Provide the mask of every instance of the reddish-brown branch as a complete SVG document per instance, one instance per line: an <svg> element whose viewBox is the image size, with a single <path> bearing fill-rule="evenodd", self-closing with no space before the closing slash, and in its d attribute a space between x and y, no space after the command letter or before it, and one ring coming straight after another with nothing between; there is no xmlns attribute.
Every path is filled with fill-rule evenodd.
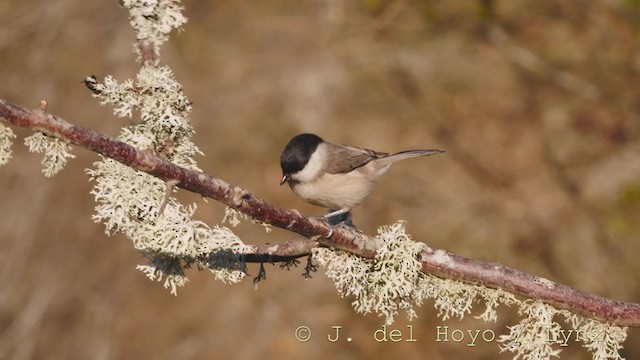
<svg viewBox="0 0 640 360"><path fill-rule="evenodd" d="M297 233L310 239L297 239L282 244L259 246L256 259L264 258L297 257L308 254L317 243L341 249L366 258L374 258L376 251L374 240L368 236L344 227L336 227L330 240L324 238L329 232L327 225L319 220L303 216L297 212L272 205L241 188L209 175L179 167L158 156L137 149L127 144L87 128L77 126L39 110L28 110L0 98L0 120L7 123L36 130L111 158L137 170L143 171L166 181L177 181L179 187L214 199L245 213L257 220ZM585 293L502 265L465 258L442 250L428 250L421 253L422 268L424 272L438 276L502 289L529 298L538 299L556 307L591 318L623 326L640 326L640 304L620 302Z"/></svg>
<svg viewBox="0 0 640 360"><path fill-rule="evenodd" d="M176 181L178 187L212 198L236 209L260 221L289 230L309 238L318 237L323 244L353 252L361 256L370 257L375 256L375 247L366 235L341 227L335 228L331 239L323 239L330 231L325 222L304 216L295 211L278 207L270 204L239 187L204 173L179 167L160 156L155 156L147 151L139 150L125 143L90 129L72 124L54 115L35 110L30 110L0 99L0 117L4 117L8 123L40 131L52 137L56 137L118 161L137 170L143 171L166 181Z"/></svg>
<svg viewBox="0 0 640 360"><path fill-rule="evenodd" d="M158 60L158 55L152 43L146 40L139 40L138 45L143 66L144 65L151 65L155 64Z"/></svg>
<svg viewBox="0 0 640 360"><path fill-rule="evenodd" d="M475 283L493 288L497 288L532 299L539 299L548 304L560 309L565 309L589 318L622 326L640 327L640 304L617 301L594 295L509 267L495 263L484 262L463 257L444 250L435 250L429 249L420 254L423 272L440 277Z"/></svg>

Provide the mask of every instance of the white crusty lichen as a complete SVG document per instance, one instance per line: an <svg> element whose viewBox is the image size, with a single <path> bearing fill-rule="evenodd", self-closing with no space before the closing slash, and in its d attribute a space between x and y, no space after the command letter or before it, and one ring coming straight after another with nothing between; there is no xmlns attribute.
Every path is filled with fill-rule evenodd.
<svg viewBox="0 0 640 360"><path fill-rule="evenodd" d="M223 223L227 223L233 227L237 227L241 222L241 219L248 220L249 216L243 213L242 213L231 207L227 206L225 209L225 213L223 218L221 222Z"/></svg>
<svg viewBox="0 0 640 360"><path fill-rule="evenodd" d="M627 334L627 328L599 322L587 319L586 323L580 328L585 337L582 338L583 346L593 353L593 358L600 360L610 359L615 360L622 360L619 351L623 348L622 344L626 340ZM591 334L586 338L586 334Z"/></svg>
<svg viewBox="0 0 640 360"><path fill-rule="evenodd" d="M602 360L619 360L623 359L618 352L623 348L622 343L626 340L628 327L622 327L600 322L573 314L567 311L562 311L571 327L575 331L577 341L581 342L583 346L593 353L593 359Z"/></svg>
<svg viewBox="0 0 640 360"><path fill-rule="evenodd" d="M240 254L253 252L254 248L243 244L229 229L218 227L211 228L204 223L193 218L196 208L195 204L184 206L174 198L169 198L163 207L165 192L165 182L150 175L135 170L109 159L103 159L87 172L96 183L92 192L97 203L93 220L105 224L107 234L122 233L132 240L134 247L148 259L148 264L137 266L152 280L165 280L164 286L171 289L171 294L176 294L177 288L184 285L187 281L184 269L193 263L198 262L208 268L218 280L231 283L239 281L246 275L238 265Z"/></svg>
<svg viewBox="0 0 640 360"><path fill-rule="evenodd" d="M427 299L433 299L439 316L444 320L454 316L461 319L470 312L475 301L484 300L486 308L478 317L486 321L494 321L497 317L495 309L499 303L510 304L516 301L513 295L501 290L496 290L448 279L441 279L422 272L418 254L426 248L426 244L412 241L409 235L405 232L404 221L392 225L380 227L376 238L378 249L375 259L364 259L345 252L320 248L312 250L314 258L322 266L326 267L327 276L333 280L341 296L354 296L353 307L359 313L375 312L380 316L384 316L387 325L391 324L400 309L405 310L410 319L416 316L414 305L419 306Z"/></svg>
<svg viewBox="0 0 640 360"><path fill-rule="evenodd" d="M594 360L623 360L619 353L627 334L627 328L600 322L592 319L588 319L565 310L559 310L538 300L529 299L517 302L519 308L518 313L524 317L518 324L508 327L510 334L500 336L497 340L501 343L500 352L507 351L515 354L514 359L532 360L536 359L549 359L553 357L559 357L563 346L568 346L570 340L574 343L579 342L591 352ZM570 329L563 329L558 322L553 319L556 317L564 317L566 323L570 325Z"/></svg>
<svg viewBox="0 0 640 360"><path fill-rule="evenodd" d="M215 226L211 231L210 236L199 244L198 252L204 256L207 255L206 265L210 272L214 275L215 279L227 283L236 283L242 280L247 273L240 267L244 266L241 259L242 254L254 253L256 249L252 246L246 245L229 228L225 227Z"/></svg>
<svg viewBox="0 0 640 360"><path fill-rule="evenodd" d="M151 150L168 158L175 164L194 170L199 170L193 157L202 153L191 140L194 131L189 121L189 114L191 110L191 103L183 92L182 87L176 80L170 68L166 67L145 66L140 70L135 81L129 79L119 83L111 76L105 77L104 82L95 84L95 95L102 105L114 105L114 115L121 117L133 118L133 110L138 110L141 121L123 129L119 139L124 141L140 149Z"/></svg>
<svg viewBox="0 0 640 360"><path fill-rule="evenodd" d="M207 257L200 260L200 265L205 265L217 280L227 283L238 283L247 274L238 267L240 254L250 253L256 250L252 247L244 245L234 233L227 228L215 226L212 230L203 223L199 223L194 227L199 228L199 239L184 239L191 243L195 242L198 244L194 250L196 256ZM177 295L177 288L185 285L188 279L185 273L185 266L191 258L164 253L148 254L150 261L145 265L138 265L136 268L146 274L151 281L164 281L164 287L170 289L171 294Z"/></svg>
<svg viewBox="0 0 640 360"><path fill-rule="evenodd" d="M217 227L211 228L204 223L193 219L196 208L195 204L184 206L172 196L177 190L176 186L140 171L135 170L108 158L103 158L86 171L95 184L92 192L97 203L93 220L104 224L106 234L122 233L131 240L135 248L141 252L148 262L137 267L152 280L164 281L164 285L173 294L188 281L184 270L195 264L200 268L208 268L218 280L232 283L240 281L245 275L241 255L255 251L253 247L246 246L227 228ZM118 139L140 149L160 156L177 165L193 170L199 170L194 157L201 153L191 139L194 132L189 119L191 104L169 67L145 63L134 80L130 79L119 82L111 76L106 76L102 84L89 77L91 89L102 105L113 105L115 116L134 119L134 122L123 128ZM166 39L171 29L181 26L186 20L181 14L182 9L175 0L149 0L129 1L123 0L122 4L130 10L131 24L137 32L139 41L156 48Z"/></svg>
<svg viewBox="0 0 640 360"><path fill-rule="evenodd" d="M75 158L75 155L71 154L71 146L65 141L55 138L47 136L39 131L24 139L24 141L30 152L39 153L45 153L41 164L44 166L42 171L46 177L52 177L65 167L68 158Z"/></svg>
<svg viewBox="0 0 640 360"><path fill-rule="evenodd" d="M6 164L12 157L12 141L11 139L16 137L15 133L8 127L0 123L0 166Z"/></svg>
<svg viewBox="0 0 640 360"><path fill-rule="evenodd" d="M158 54L159 48L168 38L168 34L174 29L180 29L187 22L187 18L181 12L185 9L179 5L180 0L121 0L121 4L129 10L129 16L130 24L136 32L137 40L152 46L153 50ZM137 53L139 61L141 56L139 47L134 45L134 51Z"/></svg>
<svg viewBox="0 0 640 360"><path fill-rule="evenodd" d="M425 244L412 241L405 230L403 221L392 225L380 227L376 238L378 249L375 259L365 259L340 251L334 251L322 248L313 249L313 258L326 268L326 275L333 280L341 296L356 296L352 304L357 313L365 313L374 312L381 316L385 316L385 324L391 324L400 309L405 310L410 319L416 316L413 306L416 300L420 301L418 289L421 276L421 263L417 259L417 255L424 249Z"/></svg>
<svg viewBox="0 0 640 360"><path fill-rule="evenodd" d="M270 224L253 219L248 215L237 210L231 207L225 207L225 213L221 222L230 224L233 227L237 227L241 223L241 219L247 220L254 224L259 225L263 227L266 233L268 233L272 230Z"/></svg>
<svg viewBox="0 0 640 360"><path fill-rule="evenodd" d="M155 257L150 259L148 265L139 265L135 268L141 271L152 281L159 281L165 280L163 285L165 289L170 289L170 293L177 296L177 288L185 285L189 281L184 272L180 259Z"/></svg>
<svg viewBox="0 0 640 360"><path fill-rule="evenodd" d="M110 159L105 158L101 161L94 163L95 168L86 170L92 180L97 181L91 192L97 204L95 210L95 214L91 217L94 221L104 223L106 227L105 231L109 236L121 231L127 235L135 232L141 223L153 222L158 216L158 211L164 195L164 182L148 174L135 170Z"/></svg>
<svg viewBox="0 0 640 360"><path fill-rule="evenodd" d="M500 352L507 351L515 353L514 359L534 360L535 359L548 359L559 356L561 349L552 347L553 341L548 340L553 338L554 334L560 334L561 326L552 319L558 310L540 301L527 300L519 303L518 315L525 316L519 323L513 326L508 326L509 331L509 335L501 335L498 340L501 343Z"/></svg>
<svg viewBox="0 0 640 360"><path fill-rule="evenodd" d="M483 303L484 311L475 317L486 322L497 322L497 305L517 306L522 319L518 324L508 327L510 334L499 336L500 352L508 351L514 353L514 359L539 360L558 357L562 349L560 345L567 335L559 324L554 320L554 316L564 316L579 335L577 340L593 353L593 358L597 360L620 359L619 351L626 337L626 329L584 318L564 310L559 310L540 301L518 299L512 294L503 290L438 277L422 272L418 254L427 248L425 244L413 242L405 231L403 221L393 225L381 227L376 238L379 249L374 259L365 259L343 251L324 248L313 249L313 258L326 269L327 276L333 280L341 297L354 296L352 305L358 313L376 312L379 316L384 316L386 325L390 325L401 308L406 311L410 319L416 316L414 306L420 306L425 300L432 299L440 319L445 320L455 317L461 319L472 312L474 303ZM436 261L445 262L451 261L446 253L436 254Z"/></svg>
<svg viewBox="0 0 640 360"><path fill-rule="evenodd" d="M518 302L514 295L501 289L493 289L477 285L479 297L477 301L484 301L485 309L483 313L474 318L480 319L488 323L497 321L497 314L496 309L501 304L509 306L510 305Z"/></svg>
<svg viewBox="0 0 640 360"><path fill-rule="evenodd" d="M425 273L422 278L419 290L420 294L419 296L425 299L433 299L435 308L438 310L438 315L443 321L455 317L462 319L466 314L470 314L474 303L479 302L483 302L485 306L483 313L475 317L486 322L495 322L497 319L496 307L500 304L509 305L517 301L514 295L500 289L493 289L478 285L466 283L450 279L442 279Z"/></svg>

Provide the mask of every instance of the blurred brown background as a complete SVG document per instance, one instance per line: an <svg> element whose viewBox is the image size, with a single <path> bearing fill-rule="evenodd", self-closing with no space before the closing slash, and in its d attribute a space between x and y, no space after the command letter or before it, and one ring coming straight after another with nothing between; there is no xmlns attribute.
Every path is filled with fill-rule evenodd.
<svg viewBox="0 0 640 360"><path fill-rule="evenodd" d="M603 296L640 303L639 243L640 217L640 89L640 10L638 0L563 1L387 1L383 0L235 1L185 1L189 23L162 48L162 62L171 66L194 104L195 141L207 155L198 159L201 168L281 206L294 207L308 214L321 214L323 210L301 203L288 188L279 187L279 154L290 137L301 132L316 132L328 140L386 151L435 147L448 151L443 155L396 164L354 215L357 226L373 235L377 226L405 219L414 239L470 257L502 263ZM175 297L134 268L143 261L124 236L105 237L102 225L91 222L93 202L84 169L98 159L95 154L76 148L77 156L60 175L48 180L40 174L40 156L27 153L21 139L30 132L19 129L14 159L0 171L0 358L94 359L323 358L512 358L499 352L496 342L436 342L436 325L450 325L450 329L493 330L497 337L518 320L513 309L502 308L497 324L486 324L472 317L441 323L430 301L418 310L419 318L410 324L402 313L394 326L409 337L407 325L412 324L415 342L377 343L372 338L383 319L353 314L349 299L341 299L321 271L305 282L299 268L288 272L267 264L267 279L255 290L249 278L235 287L215 282L207 272L190 271L190 283ZM80 82L86 75L132 77L138 71L131 50L134 35L117 1L58 0L53 2L4 0L0 4L0 97L31 108L46 98L51 113L114 136L128 120L115 118L109 108L101 108ZM236 230L246 243L280 242L293 236L281 230L265 235L261 227L246 223ZM224 206L182 193L184 200L199 203L198 217L213 225L221 220ZM640 357L640 331L631 329L623 353L629 360ZM561 355L564 360L592 358L577 342L570 342ZM312 339L303 344L295 339L294 330L303 324L312 328ZM342 338L334 344L326 339L333 326L342 326Z"/></svg>

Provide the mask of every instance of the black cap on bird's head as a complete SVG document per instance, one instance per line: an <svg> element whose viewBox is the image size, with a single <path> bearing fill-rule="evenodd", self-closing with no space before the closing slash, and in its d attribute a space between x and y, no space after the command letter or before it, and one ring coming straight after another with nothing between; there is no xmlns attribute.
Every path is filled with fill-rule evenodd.
<svg viewBox="0 0 640 360"><path fill-rule="evenodd" d="M303 169L317 148L324 140L315 134L304 133L295 136L289 141L282 153L280 161L283 174L280 185L291 179L290 175L294 174Z"/></svg>

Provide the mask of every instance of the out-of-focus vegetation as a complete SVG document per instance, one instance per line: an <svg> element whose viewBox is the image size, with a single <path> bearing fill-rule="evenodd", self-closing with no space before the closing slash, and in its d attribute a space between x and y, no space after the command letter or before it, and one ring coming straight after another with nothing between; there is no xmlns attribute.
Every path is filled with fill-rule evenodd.
<svg viewBox="0 0 640 360"><path fill-rule="evenodd" d="M467 256L510 265L605 297L640 302L640 142L640 46L640 9L638 1L527 1L485 0L465 1L405 0L319 1L256 1L185 1L190 22L162 48L162 63L171 65L194 104L193 118L197 143L206 155L198 160L203 170L241 186L270 201L311 214L322 214L322 210L304 204L287 189L279 186L279 154L289 137L302 131L316 132L328 140L388 151L434 147L446 150L445 154L395 165L354 215L357 226L369 234L378 226L404 218L414 239ZM175 297L134 269L143 260L123 237L105 237L102 226L90 222L93 204L84 170L98 157L82 149L61 174L49 180L40 175L40 157L30 154L16 141L15 158L0 171L0 358L183 358L384 358L509 358L494 343L437 342L437 325L505 334L516 318L511 309L502 309L498 324L486 324L468 315L463 321L439 322L430 302L424 305L412 325L415 342L377 343L372 336L383 320L354 314L347 299L339 299L332 284L320 273L305 282L299 269L289 272L267 265L268 277L255 291L249 279L236 287L217 283L205 272L191 271L191 282ZM116 136L124 121L99 106L80 82L86 75L130 77L138 70L130 47L135 37L116 1L61 0L52 2L5 0L0 3L0 97L35 108L42 98L49 102L48 110L73 122ZM246 224L236 230L247 243L280 242L293 236L281 230L265 234L262 227ZM223 206L183 193L183 199L199 203L198 217L213 225L222 218ZM631 329L623 355L630 359L640 357L640 331ZM591 358L578 342L569 342L561 358ZM294 330L302 324L312 328L312 339L304 344L295 339ZM328 342L333 326L342 326L340 342ZM409 336L404 319L393 325Z"/></svg>

